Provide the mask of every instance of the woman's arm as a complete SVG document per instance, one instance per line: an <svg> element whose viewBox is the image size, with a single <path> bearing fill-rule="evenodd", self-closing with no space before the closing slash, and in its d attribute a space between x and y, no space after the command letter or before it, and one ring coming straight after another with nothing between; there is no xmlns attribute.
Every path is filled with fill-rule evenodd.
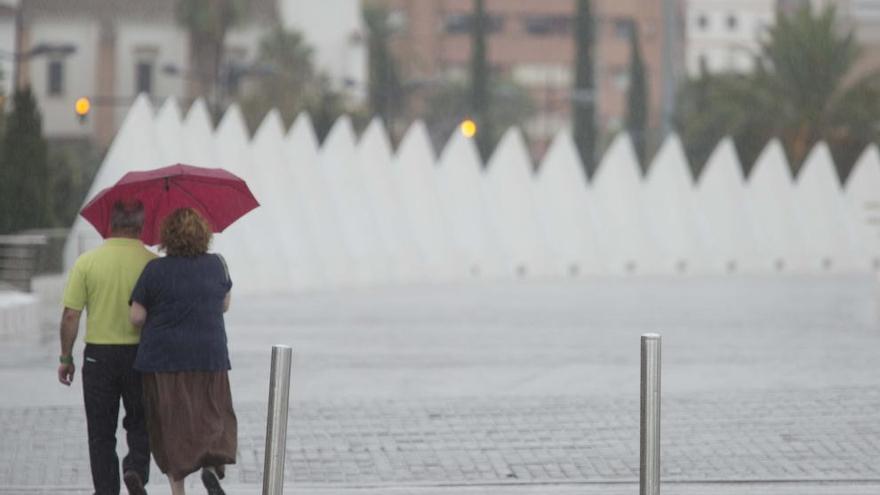
<svg viewBox="0 0 880 495"><path fill-rule="evenodd" d="M228 311L231 301L231 292L227 292L224 299L223 304L223 311L224 313Z"/></svg>
<svg viewBox="0 0 880 495"><path fill-rule="evenodd" d="M144 324L147 316L147 311L142 305L137 302L132 302L130 309L130 314L129 316L131 324L140 329Z"/></svg>

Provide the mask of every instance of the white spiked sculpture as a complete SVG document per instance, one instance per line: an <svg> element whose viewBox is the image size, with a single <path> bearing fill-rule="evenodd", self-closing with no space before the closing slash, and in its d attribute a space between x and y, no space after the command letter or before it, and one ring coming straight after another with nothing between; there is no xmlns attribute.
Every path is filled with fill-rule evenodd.
<svg viewBox="0 0 880 495"><path fill-rule="evenodd" d="M416 242L421 263L422 281L444 281L454 278L450 255L451 250L448 231L438 198L437 185L437 173L434 167L435 159L433 155L432 148L424 123L417 121L410 126L402 140L394 157L393 174L410 230Z"/></svg>
<svg viewBox="0 0 880 495"><path fill-rule="evenodd" d="M320 169L318 143L310 117L304 113L299 115L285 138L283 158L290 169L305 216L308 234L319 262L319 282L321 286L329 288L344 286L352 270L352 261L344 240L336 207L325 179Z"/></svg>
<svg viewBox="0 0 880 495"><path fill-rule="evenodd" d="M267 263L276 264L272 274L273 284L287 290L295 290L320 286L320 265L313 246L300 191L303 185L296 182L293 169L285 159L284 138L284 125L277 110L272 110L265 117L252 139L250 167L254 170L253 186L260 201L262 212L269 224L263 238L271 242L260 244L260 252L265 253Z"/></svg>
<svg viewBox="0 0 880 495"><path fill-rule="evenodd" d="M211 118L204 100L199 98L192 105L183 121L182 148L182 163L204 167L215 167L216 157L216 150L214 146L213 129ZM171 163L156 165L171 165Z"/></svg>
<svg viewBox="0 0 880 495"><path fill-rule="evenodd" d="M536 218L535 195L533 169L524 138L518 128L511 128L505 133L489 161L486 176L486 186L489 217L496 230L509 265L507 270L518 276L538 276L547 275L551 272L545 238Z"/></svg>
<svg viewBox="0 0 880 495"><path fill-rule="evenodd" d="M537 215L546 240L551 264L551 274L558 276L570 276L601 274L603 270L599 253L592 200L588 195L588 182L571 133L564 129L558 133L544 157L536 179L536 202Z"/></svg>
<svg viewBox="0 0 880 495"><path fill-rule="evenodd" d="M746 210L745 187L742 169L732 139L726 138L719 143L710 157L699 179L697 190L697 197L701 234L706 246L707 272L712 273L740 273L753 270L758 265L754 238Z"/></svg>
<svg viewBox="0 0 880 495"><path fill-rule="evenodd" d="M650 235L657 249L646 253L646 257L654 259L648 265L659 273L685 273L696 272L705 267L706 261L702 256L696 216L696 199L693 179L683 147L677 135L673 134L667 137L658 153L653 160L645 181L644 192L644 207Z"/></svg>
<svg viewBox="0 0 880 495"><path fill-rule="evenodd" d="M853 224L844 200L838 176L835 170L829 147L823 142L816 144L807 157L798 176L796 189L797 205L797 217L804 235L803 243L808 260L808 269L816 271L846 271L855 269L858 263L853 242Z"/></svg>
<svg viewBox="0 0 880 495"><path fill-rule="evenodd" d="M226 258L237 292L244 293L265 291L262 281L267 272L271 267L260 262L266 256L260 256L259 249L262 243L254 241L264 236L259 218L264 214L257 212L263 208L259 207L227 228L223 233L215 235L213 250L220 253ZM227 170L249 181L251 174L249 141L247 128L241 112L236 104L227 109L214 134L214 147L216 151L216 166ZM258 195L257 200L262 201Z"/></svg>
<svg viewBox="0 0 880 495"><path fill-rule="evenodd" d="M646 249L657 249L649 241L642 203L642 183L636 155L631 140L627 134L621 132L614 140L602 159L594 176L591 192L596 201L596 222L601 248L601 254L610 274L631 274L646 270L644 253Z"/></svg>
<svg viewBox="0 0 880 495"><path fill-rule="evenodd" d="M144 170L156 167L156 156L157 144L153 120L153 110L146 95L140 95L127 114L94 179L85 200L87 202L103 189L112 185L126 173L133 170ZM90 224L81 217L77 215L65 244L64 253L64 265L66 269L71 267L78 256L87 250L95 247L101 243L101 237Z"/></svg>
<svg viewBox="0 0 880 495"><path fill-rule="evenodd" d="M162 105L156 115L155 128L157 143L157 162L151 167L158 167L185 162L186 157L184 153L183 140L183 118L179 105L174 97L168 97ZM121 131L116 135L121 135Z"/></svg>
<svg viewBox="0 0 880 495"><path fill-rule="evenodd" d="M388 280L387 265L382 261L388 259L389 253L383 251L383 247L376 233L376 224L363 179L356 164L355 134L349 117L341 117L332 127L322 147L320 157L320 168L326 180L340 216L340 222L345 243L352 257L352 270L346 284L362 286L377 284Z"/></svg>
<svg viewBox="0 0 880 495"><path fill-rule="evenodd" d="M796 181L791 178L781 145L773 140L761 154L747 183L730 138L718 144L694 188L680 141L670 135L655 158L643 182L630 138L619 134L603 158L592 185L586 182L574 143L566 131L557 135L537 174L533 174L522 134L508 130L485 173L472 142L458 133L446 144L437 167L424 123L412 124L394 157L381 122L373 121L358 144L348 117L338 120L320 151L309 117L302 114L286 135L277 111L269 112L253 139L249 139L239 107L230 107L214 131L204 101L196 100L183 120L176 100L167 99L155 117L147 98L139 97L128 113L99 170L87 200L131 170L144 170L179 162L227 169L246 180L262 205L216 236L215 249L228 258L238 290L245 294L400 283L457 281L475 278L513 278L517 272L561 277L580 274L780 272L880 271L880 151L869 146L856 165L845 188L841 188L828 147L821 142L811 151ZM64 247L65 267L70 267L77 255L101 242L94 229L78 216Z"/></svg>
<svg viewBox="0 0 880 495"><path fill-rule="evenodd" d="M414 242L404 215L401 203L393 176L391 142L381 119L377 117L371 121L358 144L356 164L359 174L363 179L368 201L373 208L376 224L376 236L386 257L379 261L384 265L383 271L387 273L387 282L399 283L414 280L418 262Z"/></svg>
<svg viewBox="0 0 880 495"><path fill-rule="evenodd" d="M876 145L871 144L863 153L851 172L846 184L845 194L853 224L858 246L860 246L861 268L880 272L880 153Z"/></svg>
<svg viewBox="0 0 880 495"><path fill-rule="evenodd" d="M457 278L499 278L509 275L502 254L501 247L488 216L485 189L486 185L479 154L472 140L457 132L452 135L441 154L437 171L437 185L444 216L448 221L449 236Z"/></svg>
<svg viewBox="0 0 880 495"><path fill-rule="evenodd" d="M805 255L803 251L803 241L795 213L796 204L792 174L781 143L775 139L769 142L757 159L749 177L746 192L748 218L755 234L756 249L759 255L759 267L762 271L773 272L794 272L803 271L805 267Z"/></svg>

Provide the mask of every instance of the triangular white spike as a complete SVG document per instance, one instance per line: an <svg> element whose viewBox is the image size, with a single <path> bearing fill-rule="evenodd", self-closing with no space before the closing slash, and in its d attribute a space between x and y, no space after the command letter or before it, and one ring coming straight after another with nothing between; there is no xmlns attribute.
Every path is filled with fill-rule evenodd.
<svg viewBox="0 0 880 495"><path fill-rule="evenodd" d="M537 210L549 249L553 273L560 276L573 276L598 274L603 272L594 220L594 206L588 194L588 182L574 142L571 135L566 129L558 133L543 159L537 179Z"/></svg>
<svg viewBox="0 0 880 495"><path fill-rule="evenodd" d="M287 166L291 168L300 198L305 212L308 229L315 248L315 253L320 260L320 276L319 281L322 286L330 288L340 287L346 284L352 269L351 257L346 249L345 241L341 228L337 210L329 189L320 170L318 143L310 117L304 113L298 116L287 135L285 145L285 158Z"/></svg>
<svg viewBox="0 0 880 495"><path fill-rule="evenodd" d="M681 142L677 135L671 134L665 140L659 151L653 160L644 183L644 205L648 229L656 249L645 254L654 260L650 263L658 273L675 273L698 272L706 265L706 260L699 258L703 251L699 246L700 240L695 212L696 208L694 184L686 155Z"/></svg>
<svg viewBox="0 0 880 495"><path fill-rule="evenodd" d="M755 237L756 246L759 256L759 266L762 271L777 271L796 272L804 270L805 256L803 252L803 240L795 215L796 208L793 178L782 144L775 139L769 142L756 161L749 178L746 190L747 210Z"/></svg>
<svg viewBox="0 0 880 495"><path fill-rule="evenodd" d="M214 134L214 148L216 152L216 166L228 170L245 180L261 206L252 211L231 225L222 233L215 236L214 250L222 254L226 259L235 287L236 293L251 293L264 291L263 277L266 267L259 265L259 260L266 257L260 254L261 245L252 241L261 238L265 235L265 207L261 204L266 200L258 192L255 187L248 132L241 110L236 104L227 109Z"/></svg>
<svg viewBox="0 0 880 495"><path fill-rule="evenodd" d="M158 145L157 154L158 166L165 166L177 163L186 163L186 158L183 146L183 120L181 111L177 101L174 97L168 97L162 105L156 115L155 126Z"/></svg>
<svg viewBox="0 0 880 495"><path fill-rule="evenodd" d="M608 265L608 270L614 274L627 274L650 270L646 263L644 252L648 249L655 249L649 242L642 204L642 186L640 170L634 148L628 135L620 132L614 140L602 159L594 176L591 191L596 200L596 222L602 250L602 257Z"/></svg>
<svg viewBox="0 0 880 495"><path fill-rule="evenodd" d="M450 280L453 276L450 254L451 250L446 222L442 212L438 197L435 161L429 137L424 122L416 121L410 127L402 139L394 159L394 176L410 229L418 246L423 268L424 280L432 282Z"/></svg>
<svg viewBox="0 0 880 495"><path fill-rule="evenodd" d="M853 223L857 243L861 248L859 253L863 258L861 266L866 269L874 271L880 271L880 153L877 146L873 144L866 148L854 167L846 183L845 194Z"/></svg>
<svg viewBox="0 0 880 495"><path fill-rule="evenodd" d="M340 222L345 240L353 261L350 283L361 286L387 282L389 277L385 266L381 266L381 260L387 258L387 253L382 252L382 246L376 234L376 222L369 203L363 180L356 164L356 153L355 136L351 120L345 116L338 119L331 129L321 149L321 170L327 182L340 214Z"/></svg>
<svg viewBox="0 0 880 495"><path fill-rule="evenodd" d="M505 133L489 161L486 180L489 217L499 237L503 251L507 256L509 274L521 276L535 276L548 275L551 271L546 243L536 217L535 194L533 171L524 137L519 129L511 128Z"/></svg>
<svg viewBox="0 0 880 495"><path fill-rule="evenodd" d="M382 252L388 256L381 261L386 265L383 271L388 273L391 281L398 282L407 282L415 280L418 273L418 258L415 244L403 211L399 195L393 176L391 143L381 119L375 117L366 129L358 145L356 165L364 182L369 203L373 208L377 228L376 233L381 244Z"/></svg>
<svg viewBox="0 0 880 495"><path fill-rule="evenodd" d="M702 239L701 245L706 246L705 257L708 263L707 270L711 273L736 273L755 270L760 263L756 253L754 237L746 210L745 195L745 185L742 170L732 139L726 137L717 146L710 157L700 177L697 190L698 217Z"/></svg>
<svg viewBox="0 0 880 495"><path fill-rule="evenodd" d="M798 176L796 184L797 208L797 215L804 238L804 246L808 259L808 268L817 271L847 271L857 268L858 263L855 256L852 219L848 214L839 180L829 148L823 141L816 144L807 157Z"/></svg>
<svg viewBox="0 0 880 495"><path fill-rule="evenodd" d="M299 290L318 286L320 269L311 241L299 190L301 185L296 183L292 168L284 159L284 125L278 111L273 109L265 117L255 134L251 144L251 165L256 171L255 184L263 201L261 214L265 214L268 229L263 237L270 236L261 250L266 254L262 262L267 264L275 286L283 290Z"/></svg>
<svg viewBox="0 0 880 495"><path fill-rule="evenodd" d="M84 202L90 201L98 192L114 184L126 173L133 170L143 170L155 168L157 160L156 151L157 147L152 107L145 95L140 95L136 99L123 121L93 181ZM77 216L66 241L64 251L64 266L69 269L80 254L100 244L101 239L95 228L81 217Z"/></svg>
<svg viewBox="0 0 880 495"><path fill-rule="evenodd" d="M480 158L472 140L457 132L451 137L440 157L436 176L438 192L444 217L448 223L450 244L457 278L498 278L511 273L501 259L501 248L492 225L489 220L485 195L485 181Z"/></svg>
<svg viewBox="0 0 880 495"><path fill-rule="evenodd" d="M203 99L199 98L191 106L183 122L183 162L190 165L205 167L215 167L216 158L213 145L213 127L210 114Z"/></svg>

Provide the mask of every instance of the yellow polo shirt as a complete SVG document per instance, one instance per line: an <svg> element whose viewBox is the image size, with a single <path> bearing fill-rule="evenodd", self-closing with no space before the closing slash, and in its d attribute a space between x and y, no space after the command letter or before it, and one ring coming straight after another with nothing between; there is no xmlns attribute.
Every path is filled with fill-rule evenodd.
<svg viewBox="0 0 880 495"><path fill-rule="evenodd" d="M63 296L64 307L81 311L86 308L87 316L85 342L93 344L137 344L140 339L140 331L129 322L129 299L136 283L146 264L157 256L146 248L140 240L124 238L109 238L99 247L85 253L78 258L70 272L68 281Z"/></svg>

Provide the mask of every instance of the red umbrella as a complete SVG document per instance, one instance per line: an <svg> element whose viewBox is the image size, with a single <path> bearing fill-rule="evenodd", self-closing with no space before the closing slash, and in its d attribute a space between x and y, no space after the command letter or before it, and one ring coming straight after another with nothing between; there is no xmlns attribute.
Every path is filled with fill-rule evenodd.
<svg viewBox="0 0 880 495"><path fill-rule="evenodd" d="M212 169L179 164L170 166L148 171L128 172L114 185L103 190L84 207L80 214L93 225L105 239L110 235L110 216L114 203L120 200L140 200L144 205L145 218L141 239L147 245L159 244L161 222L176 209L186 207L195 208L211 225L214 232L221 232L239 218L259 205L244 180L222 169Z"/></svg>

